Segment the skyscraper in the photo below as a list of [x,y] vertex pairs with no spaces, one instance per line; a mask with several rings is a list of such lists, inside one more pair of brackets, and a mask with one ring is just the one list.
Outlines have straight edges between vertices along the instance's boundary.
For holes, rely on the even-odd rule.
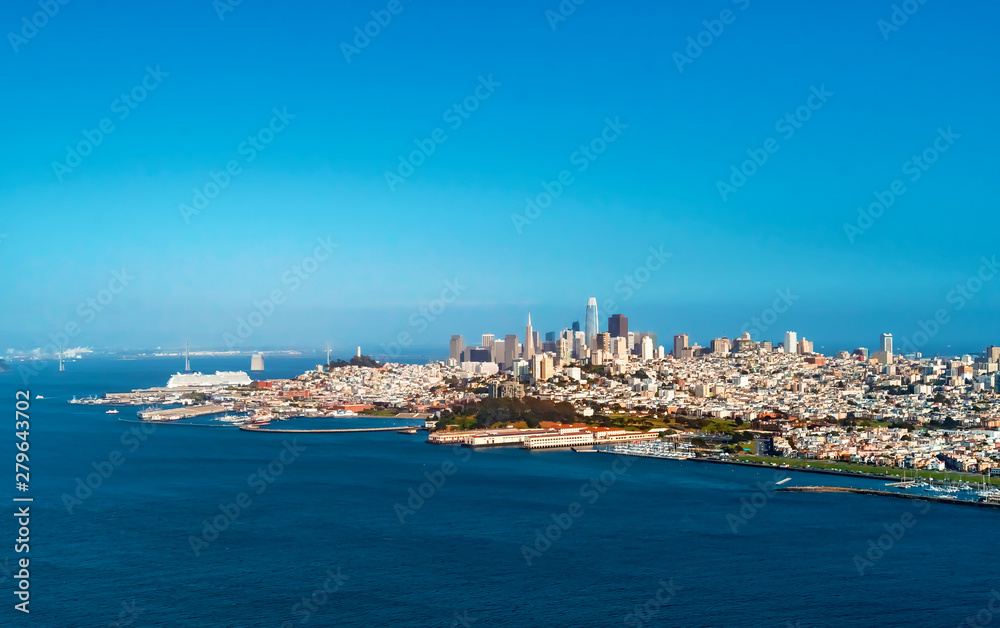
[[598,310],[596,298],[592,297],[588,301],[586,310],[585,329],[585,336],[588,348],[593,348],[598,331]]
[[530,313],[528,315],[528,321],[525,330],[525,334],[524,353],[523,358],[530,361],[535,354],[534,334],[532,329]]
[[503,367],[506,369],[512,367],[514,363],[518,358],[518,343],[517,336],[513,334],[507,334],[503,342],[504,344],[504,354]]
[[891,333],[882,333],[880,339],[880,350],[885,352],[891,356],[893,352],[893,339]]
[[813,354],[813,343],[807,340],[804,336],[798,343],[798,353],[804,355]]
[[595,341],[595,347],[602,351],[611,352],[611,335],[607,332],[601,332],[596,335]]
[[797,336],[796,332],[786,331],[784,338],[784,349],[785,353],[796,354],[798,349],[797,344]]
[[628,337],[628,318],[622,314],[615,314],[608,318],[608,331],[612,337]]
[[682,350],[688,348],[689,338],[688,334],[679,334],[674,336],[674,345],[673,354],[676,359],[681,357]]
[[650,336],[643,336],[640,346],[640,358],[645,361],[653,359],[654,356],[653,341]]
[[579,321],[574,321],[571,326],[572,331],[575,332],[579,332],[580,330],[580,325]]
[[456,360],[456,362],[462,362],[463,360],[465,349],[465,343],[463,337],[460,335],[452,335],[450,343],[450,358]]

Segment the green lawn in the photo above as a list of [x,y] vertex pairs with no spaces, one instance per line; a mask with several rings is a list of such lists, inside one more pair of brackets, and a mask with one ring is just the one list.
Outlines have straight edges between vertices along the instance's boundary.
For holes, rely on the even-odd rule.
[[360,412],[360,414],[366,416],[394,416],[400,413],[398,410],[388,409],[372,409]]
[[[735,459],[753,462],[787,464],[791,467],[802,467],[809,466],[813,468],[862,472],[874,474],[886,474],[902,478],[904,469],[889,467],[881,467],[825,460],[806,460],[793,458],[770,457],[741,455]],[[920,470],[919,474],[921,478],[932,478],[938,480],[967,481],[971,483],[981,483],[984,476],[977,474],[951,471],[939,472]],[[1000,484],[1000,478],[987,478],[987,483]],[[905,472],[907,478],[913,478],[914,470],[908,469]]]

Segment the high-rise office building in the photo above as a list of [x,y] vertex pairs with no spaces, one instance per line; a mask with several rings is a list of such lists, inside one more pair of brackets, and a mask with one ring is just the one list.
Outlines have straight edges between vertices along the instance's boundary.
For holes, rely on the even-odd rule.
[[477,363],[492,363],[492,348],[488,349],[480,348],[472,348],[466,347],[466,358],[462,361]]
[[598,326],[598,308],[596,298],[592,297],[588,301],[586,311],[585,328],[586,340],[588,348],[593,348],[596,337],[599,331]]
[[495,338],[493,334],[483,334],[482,336],[481,347],[487,349],[491,349],[493,345]]
[[719,354],[726,354],[730,352],[731,348],[731,344],[729,339],[725,337],[717,338],[712,340],[710,345],[712,353]]
[[570,340],[566,338],[561,338],[554,343],[556,347],[555,352],[558,358],[564,362],[571,360],[572,350],[572,344]]
[[650,336],[643,336],[640,345],[640,358],[645,361],[653,359],[654,354],[653,341]]
[[610,352],[611,348],[611,335],[607,332],[602,332],[597,334],[594,343],[594,347],[598,350]]
[[1000,361],[1000,347],[990,345],[986,350],[985,355],[988,361],[992,362],[996,362]]
[[784,337],[784,349],[785,353],[796,354],[798,349],[797,344],[797,336],[796,332],[786,331]]
[[452,335],[450,343],[450,358],[458,362],[462,362],[464,357],[465,347],[464,338],[460,335]]
[[612,337],[628,337],[628,318],[622,314],[615,314],[608,318],[608,331]]
[[675,358],[680,358],[683,350],[688,348],[689,338],[688,334],[679,334],[674,336],[674,345],[673,354]]
[[505,356],[504,340],[494,340],[491,354],[493,363],[504,364]]
[[512,367],[515,361],[519,358],[518,351],[518,343],[517,336],[513,334],[509,334],[505,336],[504,343],[504,358],[503,365],[505,369]]
[[641,349],[642,343],[646,337],[651,339],[654,348],[658,346],[657,335],[652,332],[640,332],[636,333],[630,332],[630,336],[632,336],[631,346],[633,347],[633,352],[637,355],[641,355]]
[[574,321],[571,326],[571,330],[574,332],[578,332],[582,330],[580,330],[580,325],[579,321]]
[[798,343],[797,352],[798,354],[807,355],[813,353],[813,342],[806,340],[804,336]]
[[540,363],[540,367],[538,379],[545,381],[551,379],[554,375],[554,367],[552,357],[544,356]]
[[882,333],[880,339],[880,350],[885,352],[889,355],[892,355],[893,351],[893,339],[891,333]]
[[525,330],[525,336],[524,353],[523,358],[526,360],[530,360],[535,354],[535,335],[533,332],[531,323],[530,312],[528,315],[528,321]]
[[616,358],[627,358],[630,353],[626,338],[622,337],[610,337],[611,345],[611,349],[612,355]]

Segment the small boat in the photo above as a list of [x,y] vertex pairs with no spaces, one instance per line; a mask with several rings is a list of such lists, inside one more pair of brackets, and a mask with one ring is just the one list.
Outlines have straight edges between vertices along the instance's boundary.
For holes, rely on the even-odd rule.
[[41,400],[46,398],[45,397],[41,395],[37,394],[36,395],[35,399],[37,400]]
[[119,412],[119,410],[115,409],[111,409],[106,411],[106,414],[118,414]]

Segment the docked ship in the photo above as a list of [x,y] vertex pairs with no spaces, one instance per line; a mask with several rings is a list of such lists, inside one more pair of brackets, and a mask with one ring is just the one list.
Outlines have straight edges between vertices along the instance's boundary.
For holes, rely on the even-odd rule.
[[191,373],[177,373],[169,378],[166,388],[221,386],[245,386],[250,385],[252,381],[247,373],[242,371],[218,371],[214,374],[203,374],[199,372]]

